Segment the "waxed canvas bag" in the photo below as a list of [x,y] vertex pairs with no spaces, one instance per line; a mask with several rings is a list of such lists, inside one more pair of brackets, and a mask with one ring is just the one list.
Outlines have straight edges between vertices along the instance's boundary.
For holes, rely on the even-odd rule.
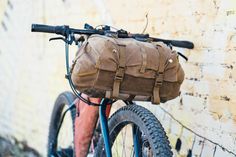
[[72,80],[76,88],[81,92],[87,94],[92,97],[109,98],[120,99],[129,101],[134,100],[150,101],[155,104],[176,98],[180,92],[180,87],[184,79],[184,72],[178,60],[178,54],[161,42],[152,43],[146,42],[141,42],[131,38],[115,38],[98,35],[91,35],[88,39],[79,49],[72,68]]

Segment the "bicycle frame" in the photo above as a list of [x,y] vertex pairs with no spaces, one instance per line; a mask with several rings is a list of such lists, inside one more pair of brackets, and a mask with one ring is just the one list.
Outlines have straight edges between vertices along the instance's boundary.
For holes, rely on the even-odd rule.
[[[50,38],[49,42],[50,40],[57,40],[59,39],[65,41],[66,64],[66,77],[68,80],[72,90],[77,97],[84,102],[89,105],[99,106],[99,112],[100,122],[102,134],[104,141],[106,157],[112,157],[111,148],[112,143],[110,143],[108,125],[108,116],[106,113],[107,106],[115,101],[105,98],[103,98],[100,103],[94,103],[82,97],[80,92],[76,90],[76,89],[71,79],[71,75],[69,65],[69,47],[72,43],[79,44],[85,41],[85,39],[82,35],[78,40],[76,40],[74,34],[80,34],[88,36],[95,34],[105,35],[109,36],[113,35],[120,38],[132,38],[139,41],[148,42],[150,41],[155,42],[161,41],[170,47],[173,46],[191,49],[194,47],[193,43],[188,41],[168,40],[150,37],[148,34],[132,34],[125,31],[121,29],[114,32],[110,30],[110,26],[103,26],[102,29],[96,29],[89,25],[85,25],[85,29],[77,29],[71,28],[67,25],[61,26],[52,26],[48,25],[32,24],[31,31],[34,32],[52,33],[64,36],[62,37]],[[128,123],[132,125],[132,129],[135,157],[138,157],[142,150],[139,148],[144,148],[138,143],[142,143],[144,139],[143,136],[146,133],[141,132],[138,127],[132,124],[136,124],[134,120],[129,120],[134,122],[132,123]],[[68,111],[76,105],[71,104],[67,111]],[[178,53],[181,56],[187,60],[185,56]],[[60,126],[57,131],[57,136],[61,127]],[[170,145],[167,142],[166,137],[165,138],[166,145]],[[124,102],[129,106],[130,102]],[[159,130],[156,127],[155,131]],[[54,146],[53,142],[51,146]],[[63,118],[62,119],[60,125],[61,125]],[[66,114],[66,111],[63,116]],[[125,123],[129,121],[125,121]]]
[[101,128],[102,134],[104,141],[105,149],[106,153],[106,157],[112,157],[111,148],[109,136],[109,133],[106,112],[107,105],[109,100],[105,98],[101,101],[99,108],[99,115]]

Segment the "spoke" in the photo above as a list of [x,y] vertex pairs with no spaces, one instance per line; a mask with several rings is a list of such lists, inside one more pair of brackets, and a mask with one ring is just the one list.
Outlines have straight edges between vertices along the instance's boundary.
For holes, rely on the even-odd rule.
[[[116,152],[117,156],[118,157],[119,153],[118,155],[118,150],[116,148]],[[116,141],[116,144],[118,147],[117,143]]]
[[126,153],[125,149],[126,145],[125,147],[126,140],[124,139],[126,139],[126,135],[127,127],[125,127],[125,131],[123,132],[122,130],[122,138],[123,142],[122,147],[122,156],[125,157],[126,157]]
[[134,157],[134,148],[133,146],[130,154],[130,157]]
[[[112,148],[114,157],[135,157],[135,153],[136,153],[134,148],[134,144],[132,140],[132,129],[131,125],[126,125],[120,132],[115,140]],[[141,145],[140,146],[140,155],[138,156],[147,157],[153,157],[152,148],[151,150],[150,145],[147,140],[145,136],[141,131],[140,134],[137,136],[140,136],[140,140],[138,141]],[[129,141],[126,141],[127,140]]]

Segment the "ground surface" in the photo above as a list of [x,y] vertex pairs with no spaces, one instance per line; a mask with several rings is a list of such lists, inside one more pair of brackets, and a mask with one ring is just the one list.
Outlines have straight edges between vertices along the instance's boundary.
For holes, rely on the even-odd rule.
[[16,139],[12,138],[6,138],[0,137],[0,157],[40,157],[40,154],[35,150],[29,147],[26,142],[18,141]]

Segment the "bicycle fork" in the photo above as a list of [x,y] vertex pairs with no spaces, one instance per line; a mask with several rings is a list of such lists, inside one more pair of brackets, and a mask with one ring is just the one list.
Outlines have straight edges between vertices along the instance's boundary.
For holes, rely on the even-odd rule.
[[106,153],[106,157],[112,157],[111,148],[109,136],[108,123],[106,115],[106,108],[109,101],[109,99],[104,98],[103,100],[102,98],[101,105],[99,107],[99,115],[101,128],[102,134],[104,141],[105,149]]
[[[109,99],[105,98],[101,101],[99,108],[99,115],[101,128],[102,134],[104,141],[106,156],[107,157],[112,157],[111,149],[111,145],[109,137],[108,122],[106,112],[107,105],[109,101]],[[132,125],[133,140],[134,146],[135,157],[139,157],[140,155],[143,156],[140,153],[140,147],[139,143],[141,136],[140,136],[141,134],[139,128],[135,127],[137,126]]]

